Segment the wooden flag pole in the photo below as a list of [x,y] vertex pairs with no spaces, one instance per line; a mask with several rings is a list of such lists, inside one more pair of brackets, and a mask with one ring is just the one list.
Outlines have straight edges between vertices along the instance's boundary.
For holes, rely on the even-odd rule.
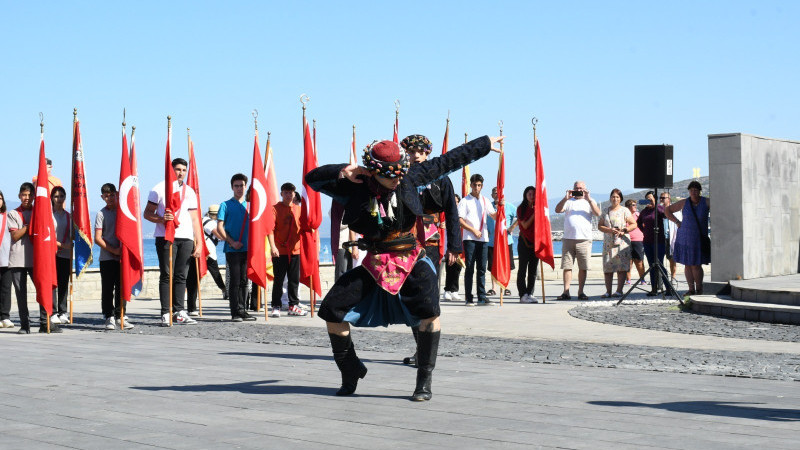
[[[541,272],[540,282],[542,290],[542,303],[545,304],[546,302],[544,276],[544,271],[543,264],[540,260],[540,274]],[[531,121],[532,123],[534,135],[534,153],[536,153],[536,141],[537,143],[536,131],[538,120],[536,117],[533,117]],[[534,228],[536,225],[534,222]],[[536,180],[537,182],[540,180]]]
[[[195,258],[196,267],[197,285],[197,290],[198,310],[199,316],[202,317],[202,297],[200,285],[201,281],[200,274],[200,266],[199,268],[200,257]],[[205,239],[203,237],[203,242]],[[204,243],[205,246],[205,241]]]
[[[268,292],[268,287],[270,284],[267,279],[267,286],[265,286],[264,291],[265,295],[264,314],[264,318],[265,322],[268,321],[268,312],[269,308],[266,304],[266,300]],[[273,284],[273,289],[274,287],[274,281]]]
[[[173,275],[174,270],[173,263],[173,253],[174,241],[169,243],[169,322],[170,328],[173,324]],[[169,138],[169,132],[171,129],[171,116],[168,116],[168,140]],[[165,203],[171,200],[165,198]],[[165,187],[165,195],[166,193],[166,185]],[[177,212],[173,212],[174,215]]]
[[[500,307],[504,306],[503,305],[504,292],[508,286],[501,286],[502,288],[500,295]],[[499,121],[499,126],[500,136],[503,136],[503,120]],[[500,158],[503,158],[503,142],[501,139],[500,144]],[[499,201],[504,201],[504,199],[498,198],[498,207],[499,205]],[[493,236],[489,238],[493,240]],[[502,243],[507,245],[507,242]],[[510,253],[508,257],[511,257]],[[500,284],[498,280],[498,286]],[[496,222],[496,226],[498,225]]]
[[[74,251],[70,255],[70,267],[69,290],[69,324],[73,324],[73,290],[74,286],[73,277]],[[75,140],[76,135],[77,113],[77,108],[73,108],[73,143]],[[71,222],[68,225],[71,232],[71,236],[73,240],[73,249],[74,247],[74,231]],[[73,154],[72,169],[72,175],[74,175],[74,156]],[[70,215],[71,221],[72,219],[72,215]],[[70,195],[72,195],[71,191]]]

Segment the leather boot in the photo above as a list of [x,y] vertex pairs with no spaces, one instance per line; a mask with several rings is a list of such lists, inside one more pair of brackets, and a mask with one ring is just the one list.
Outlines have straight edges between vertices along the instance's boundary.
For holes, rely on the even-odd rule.
[[417,355],[418,369],[417,374],[416,387],[411,399],[413,401],[426,401],[431,399],[432,395],[431,389],[432,373],[435,367],[441,331],[432,332],[420,331],[418,335],[418,346]]
[[[412,365],[417,368],[417,353],[415,352],[414,356],[404,358],[403,360],[403,364],[408,365]],[[416,343],[418,344],[418,338],[419,328],[420,327],[416,326],[411,328]]]
[[346,336],[341,336],[329,333],[333,355],[335,361],[341,373],[342,379],[342,384],[340,388],[336,393],[337,396],[345,396],[354,393],[359,379],[363,379],[367,373],[367,369],[357,356],[352,341],[350,334]]

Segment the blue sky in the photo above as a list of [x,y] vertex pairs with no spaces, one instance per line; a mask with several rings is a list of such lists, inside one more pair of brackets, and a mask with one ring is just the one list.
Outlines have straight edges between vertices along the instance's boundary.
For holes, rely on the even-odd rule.
[[[507,196],[515,203],[534,178],[531,116],[537,116],[550,197],[558,196],[576,179],[584,179],[596,197],[605,200],[611,188],[633,189],[633,145],[667,143],[675,145],[675,179],[690,178],[693,166],[708,174],[707,135],[734,131],[799,141],[798,44],[798,3],[762,1],[622,2],[321,2],[3,2],[0,19],[2,107],[0,111],[0,188],[12,202],[20,183],[36,173],[40,111],[44,113],[47,155],[54,160],[56,176],[69,180],[72,108],[79,109],[93,211],[100,208],[99,188],[105,182],[118,182],[122,109],[127,108],[129,125],[136,125],[142,196],[162,177],[167,115],[173,115],[173,156],[186,156],[186,127],[191,128],[198,158],[204,206],[230,197],[229,177],[236,172],[250,173],[253,132],[252,110],[258,108],[262,145],[271,130],[279,180],[300,184],[302,163],[301,93],[310,94],[309,117],[317,119],[319,163],[345,162],[354,123],[359,149],[374,139],[391,138],[395,98],[400,100],[400,135],[420,133],[430,137],[438,154],[449,109],[451,120],[451,146],[468,136],[495,135],[502,119],[507,137]],[[494,186],[498,161],[493,155],[472,166]]]

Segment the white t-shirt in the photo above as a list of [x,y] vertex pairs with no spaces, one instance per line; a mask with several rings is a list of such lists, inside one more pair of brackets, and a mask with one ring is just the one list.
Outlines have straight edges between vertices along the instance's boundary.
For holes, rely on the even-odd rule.
[[566,203],[564,207],[565,217],[563,239],[590,240],[593,238],[592,231],[592,209],[590,203],[584,199],[580,199],[570,198]]
[[[194,239],[191,215],[189,211],[198,209],[196,194],[193,189],[185,184],[179,186],[177,180],[173,187],[173,191],[181,193],[181,206],[179,214],[177,214],[179,225],[176,229],[175,234],[175,238],[184,239]],[[164,194],[164,180],[156,185],[150,192],[147,201],[158,205],[156,214],[163,217],[165,211]],[[163,223],[156,223],[154,237],[165,237],[165,227]]]
[[487,228],[488,213],[494,214],[496,211],[491,201],[484,196],[480,195],[476,198],[469,194],[461,200],[458,205],[458,210],[459,218],[463,219],[473,228],[480,229],[481,237],[479,238],[472,232],[464,228],[462,236],[463,240],[470,240],[482,242],[488,242],[490,238]]
[[[0,213],[0,235],[0,267],[7,267],[9,263],[9,256],[11,244],[12,239],[10,234],[8,220],[6,213]],[[2,227],[3,223],[5,217],[5,227]]]
[[202,225],[204,233],[205,245],[209,252],[209,257],[213,259],[213,260],[217,260],[217,252],[216,245],[209,236],[213,236],[213,232],[217,229],[217,221],[205,215],[202,219]]

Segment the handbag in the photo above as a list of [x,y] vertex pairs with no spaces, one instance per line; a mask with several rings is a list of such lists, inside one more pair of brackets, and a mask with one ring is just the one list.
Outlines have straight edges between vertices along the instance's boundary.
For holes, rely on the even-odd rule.
[[702,233],[702,229],[700,225],[698,217],[695,210],[695,206],[692,204],[690,199],[686,200],[690,202],[690,205],[692,212],[697,224],[698,233],[700,234],[701,246],[701,253],[703,256],[707,256],[710,262],[711,256],[711,245],[710,238],[707,234]]

